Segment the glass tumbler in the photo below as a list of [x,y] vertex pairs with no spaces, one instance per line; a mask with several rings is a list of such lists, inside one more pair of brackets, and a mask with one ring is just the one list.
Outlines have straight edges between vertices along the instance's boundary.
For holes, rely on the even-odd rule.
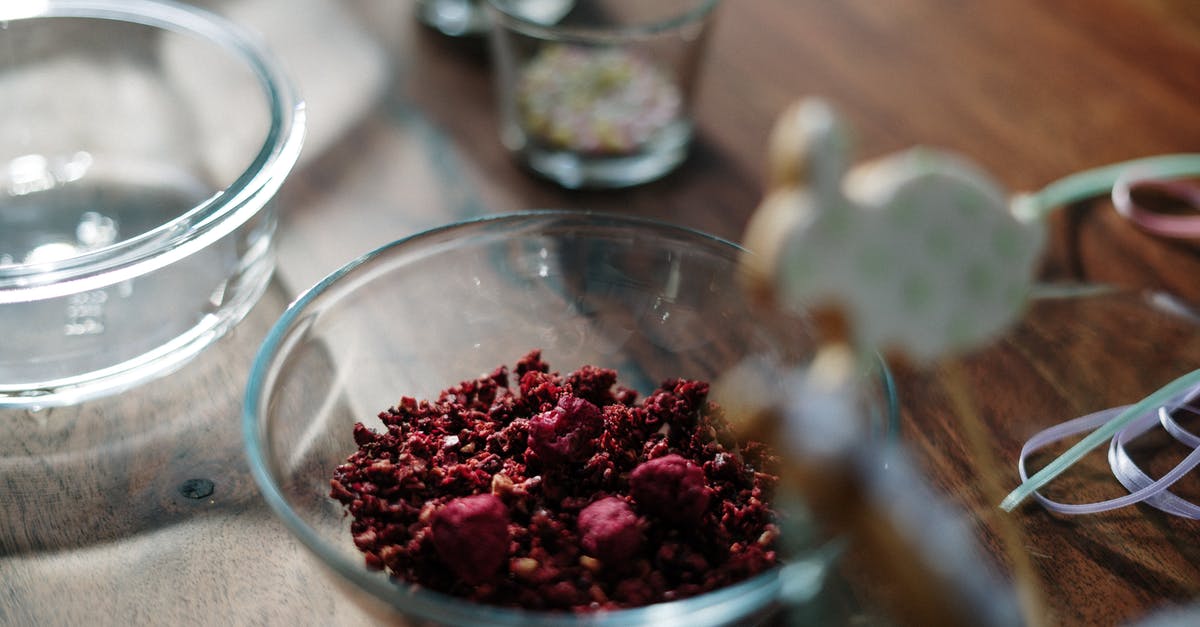
[[502,141],[525,167],[567,188],[625,187],[653,180],[670,172],[685,160],[693,134],[692,105],[706,40],[718,0],[578,0],[488,0],[492,24],[490,31],[499,100]]

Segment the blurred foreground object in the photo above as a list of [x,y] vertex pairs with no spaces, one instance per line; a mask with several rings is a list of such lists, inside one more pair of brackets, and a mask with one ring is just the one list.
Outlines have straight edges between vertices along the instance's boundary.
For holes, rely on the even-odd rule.
[[1021,314],[1045,239],[1044,225],[1037,216],[1021,215],[1010,209],[1005,192],[988,177],[963,158],[929,148],[914,148],[848,169],[848,134],[832,109],[817,100],[794,105],[781,119],[771,140],[772,189],[749,225],[744,242],[756,254],[747,265],[747,277],[754,292],[771,295],[785,309],[837,308],[846,316],[853,341],[860,346],[893,351],[923,361],[982,344],[1008,328]]
[[[1016,624],[1022,622],[1015,595],[978,554],[962,520],[927,487],[899,447],[873,444],[854,429],[862,420],[843,399],[854,398],[854,364],[878,348],[921,364],[989,341],[1016,321],[1023,310],[1046,234],[1039,218],[1010,208],[1005,192],[965,159],[939,151],[917,148],[848,169],[848,136],[835,112],[823,102],[807,99],[788,110],[774,129],[770,148],[771,188],[747,229],[744,277],[751,293],[777,308],[811,312],[825,346],[808,370],[795,373],[794,394],[756,412],[746,429],[773,432],[789,464],[788,477],[822,523],[847,534],[874,560],[879,580],[891,590],[884,602],[896,620],[909,625]],[[945,373],[986,493],[1000,495],[999,473],[960,372],[948,365]],[[1005,545],[1017,573],[1029,624],[1046,619],[1016,526],[1001,519]]]

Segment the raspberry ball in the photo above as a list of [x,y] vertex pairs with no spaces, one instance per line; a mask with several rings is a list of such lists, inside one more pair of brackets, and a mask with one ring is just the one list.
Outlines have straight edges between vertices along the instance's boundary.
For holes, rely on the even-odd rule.
[[704,473],[701,467],[676,454],[671,454],[641,463],[630,475],[630,493],[640,508],[666,521],[678,524],[687,524],[699,521],[707,507],[711,496],[711,490],[706,486]]
[[636,554],[642,543],[642,534],[637,515],[623,499],[616,497],[606,497],[590,504],[580,512],[577,523],[580,536],[580,542],[585,552],[609,564],[625,561]]
[[581,461],[590,456],[593,446],[593,439],[603,428],[603,415],[599,407],[584,399],[564,394],[553,409],[538,414],[529,420],[529,428],[527,458],[531,455],[546,464],[556,464],[569,461]]
[[464,581],[473,584],[483,583],[491,579],[505,562],[507,556],[509,540],[508,534],[509,516],[506,508],[499,498],[490,493],[452,499],[434,514],[431,524],[432,540],[438,555],[449,568]]

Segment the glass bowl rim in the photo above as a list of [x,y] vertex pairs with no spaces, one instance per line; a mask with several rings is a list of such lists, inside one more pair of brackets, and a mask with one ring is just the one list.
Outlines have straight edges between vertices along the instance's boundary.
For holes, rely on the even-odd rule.
[[692,24],[702,23],[720,4],[720,0],[695,0],[691,8],[667,17],[645,22],[613,27],[562,27],[544,24],[523,17],[510,9],[511,0],[485,0],[490,9],[493,26],[502,25],[528,36],[553,41],[565,41],[584,44],[613,44],[635,39],[645,39],[678,30]]
[[280,186],[299,156],[306,128],[305,105],[280,65],[256,34],[209,11],[168,0],[41,0],[30,3],[16,3],[0,10],[0,20],[10,25],[26,20],[72,18],[130,23],[194,37],[232,54],[254,74],[266,98],[270,121],[265,140],[249,165],[228,186],[178,216],[150,230],[99,249],[60,260],[0,267],[0,303],[24,302],[64,296],[129,280],[166,266],[204,248],[235,230],[263,208]]
[[[747,602],[762,610],[788,596],[788,578],[807,576],[804,571],[812,566],[808,560],[790,562],[746,580],[691,597],[639,607],[578,614],[539,611],[483,604],[429,590],[408,588],[368,572],[359,560],[353,562],[334,550],[293,510],[280,490],[265,456],[266,441],[261,431],[258,408],[264,402],[269,368],[287,336],[301,319],[308,306],[349,273],[397,248],[417,245],[446,234],[491,225],[519,224],[530,221],[582,220],[608,226],[651,229],[694,238],[743,253],[750,252],[735,242],[695,229],[649,218],[583,210],[538,209],[470,218],[427,229],[379,246],[338,268],[298,296],[272,326],[253,360],[243,401],[242,420],[244,447],[251,473],[266,503],[308,551],[344,580],[394,608],[430,620],[459,625],[484,619],[490,624],[517,625],[561,625],[565,620],[592,625],[621,625],[635,623],[691,625],[700,617],[718,625],[743,616],[741,609]],[[893,376],[882,358],[878,356],[886,417],[886,437],[893,437],[898,419],[898,402]],[[817,553],[825,554],[841,550],[837,540]]]

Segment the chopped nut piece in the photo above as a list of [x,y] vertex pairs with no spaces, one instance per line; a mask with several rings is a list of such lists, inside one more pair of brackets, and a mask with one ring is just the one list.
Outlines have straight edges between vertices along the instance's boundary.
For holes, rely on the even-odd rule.
[[533,577],[540,565],[537,559],[529,558],[517,558],[512,561],[511,568],[513,574],[519,577],[527,579]]
[[778,538],[779,534],[778,528],[772,525],[769,525],[758,538],[757,543],[761,546],[766,546],[770,545]]
[[500,497],[513,491],[514,484],[510,478],[503,474],[499,474],[493,475],[491,486],[491,493]]

